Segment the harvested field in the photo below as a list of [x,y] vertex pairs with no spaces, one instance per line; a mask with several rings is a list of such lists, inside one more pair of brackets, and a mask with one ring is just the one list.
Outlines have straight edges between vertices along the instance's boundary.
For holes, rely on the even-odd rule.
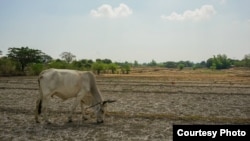
[[0,140],[42,140],[94,140],[111,141],[122,140],[127,141],[160,140],[172,140],[172,124],[250,124],[250,70],[244,70],[211,71],[203,70],[187,70],[181,71],[151,68],[153,69],[135,69],[128,75],[105,75],[97,76],[97,84],[105,99],[117,99],[118,101],[109,105],[107,115],[104,124],[96,124],[94,118],[81,122],[80,106],[76,111],[73,118],[73,123],[67,123],[67,115],[73,99],[63,102],[59,98],[54,98],[50,104],[49,109],[49,117],[53,124],[48,125],[44,123],[36,124],[34,118],[34,114],[35,102],[38,96],[38,85],[35,77],[0,77]]

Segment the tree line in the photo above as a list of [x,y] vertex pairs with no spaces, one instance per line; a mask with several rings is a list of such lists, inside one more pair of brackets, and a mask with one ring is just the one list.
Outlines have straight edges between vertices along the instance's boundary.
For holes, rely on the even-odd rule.
[[60,54],[61,59],[54,59],[40,50],[34,49],[27,47],[22,47],[18,48],[16,47],[12,47],[8,49],[8,53],[6,56],[2,56],[2,52],[0,49],[0,55],[3,57],[0,57],[0,75],[4,76],[21,75],[38,75],[42,70],[50,68],[66,69],[85,70],[92,71],[97,74],[104,73],[109,73],[113,74],[117,73],[128,74],[132,67],[138,67],[142,66],[151,67],[159,67],[172,68],[181,70],[186,67],[195,69],[202,68],[207,68],[215,70],[226,69],[233,67],[246,67],[250,68],[250,54],[245,55],[242,60],[230,59],[226,55],[222,54],[216,55],[206,60],[199,63],[194,63],[190,61],[179,61],[177,62],[173,61],[169,61],[158,63],[154,60],[148,63],[139,64],[136,60],[134,63],[124,62],[113,62],[109,59],[99,59],[93,60],[89,59],[85,59],[75,60],[76,56],[69,52],[64,52]]
[[169,61],[161,63],[157,63],[157,62],[153,60],[149,63],[145,63],[142,65],[147,66],[156,66],[168,68],[176,68],[180,70],[182,70],[184,67],[196,69],[201,68],[206,68],[214,70],[228,69],[234,67],[243,67],[250,68],[250,54],[245,55],[243,59],[241,60],[233,59],[229,58],[224,54],[217,54],[219,55],[214,55],[214,56],[210,58],[205,61],[202,61],[198,63],[194,63],[190,61],[179,61],[177,62],[173,61]]
[[[61,59],[54,59],[50,56],[44,53],[40,50],[34,49],[28,48],[30,47],[22,47],[18,48],[16,47],[12,47],[8,49],[8,54],[5,56],[0,57],[0,75],[2,76],[33,75],[37,75],[43,70],[51,68],[64,69],[70,69],[79,70],[92,71],[96,73],[96,74],[105,73],[110,73],[114,74],[117,73],[128,74],[130,71],[131,66],[132,65],[127,62],[121,63],[116,62],[112,62],[112,60],[108,59],[96,59],[95,61],[90,59],[85,59],[75,60],[76,56],[69,52],[64,52],[60,54]],[[0,51],[0,55],[2,55],[2,51]]]

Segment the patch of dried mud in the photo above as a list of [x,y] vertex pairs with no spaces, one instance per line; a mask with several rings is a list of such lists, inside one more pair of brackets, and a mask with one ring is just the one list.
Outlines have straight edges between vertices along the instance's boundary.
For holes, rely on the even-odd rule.
[[152,78],[148,79],[144,78],[131,79],[102,77],[98,79],[98,85],[105,99],[117,99],[118,101],[109,105],[107,115],[104,124],[96,124],[94,119],[90,119],[82,123],[79,106],[73,118],[73,123],[66,123],[69,110],[74,98],[64,102],[57,98],[52,99],[49,109],[49,117],[53,124],[49,125],[44,123],[36,124],[34,120],[34,110],[35,102],[38,96],[38,92],[36,84],[36,79],[20,79],[10,78],[3,80],[0,79],[0,140],[59,140],[101,140],[105,141],[120,140],[129,141],[160,140],[172,140],[172,124],[250,124],[250,84],[232,83],[225,82],[221,83],[208,82],[204,81],[194,81],[190,82],[176,81],[173,85],[171,81],[158,81]]

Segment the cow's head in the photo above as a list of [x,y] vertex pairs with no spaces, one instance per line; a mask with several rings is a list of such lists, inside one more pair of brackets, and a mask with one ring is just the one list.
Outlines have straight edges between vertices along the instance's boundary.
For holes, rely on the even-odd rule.
[[106,100],[102,102],[95,107],[97,108],[96,111],[97,123],[103,123],[104,121],[105,114],[107,105],[107,103],[112,103],[117,101],[115,100]]

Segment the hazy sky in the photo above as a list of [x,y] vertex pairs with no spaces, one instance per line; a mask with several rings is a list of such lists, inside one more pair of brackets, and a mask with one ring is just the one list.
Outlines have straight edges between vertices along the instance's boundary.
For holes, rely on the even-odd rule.
[[149,62],[153,59],[158,62],[188,60],[196,62],[200,62],[218,54],[226,54],[229,58],[242,59],[245,55],[250,53],[250,0],[122,0],[20,0],[0,0],[0,50],[6,55],[9,47],[15,47],[28,46],[32,48],[41,50],[54,58],[60,58],[60,53],[67,51],[75,55],[79,59],[85,59],[108,58],[114,61],[127,61],[132,62],[136,60],[140,63]]

